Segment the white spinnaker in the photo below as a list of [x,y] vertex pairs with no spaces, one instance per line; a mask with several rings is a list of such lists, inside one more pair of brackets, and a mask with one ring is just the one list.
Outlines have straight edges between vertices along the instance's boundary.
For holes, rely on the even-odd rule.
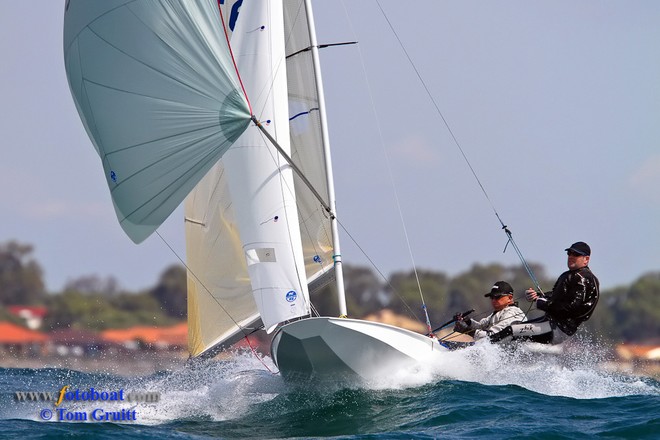
[[119,222],[129,237],[136,242],[144,240],[167,218],[249,124],[248,106],[241,92],[222,28],[216,0],[177,1],[157,0],[130,1],[126,0],[67,0],[65,8],[63,40],[65,65],[71,93],[86,130],[100,157]]

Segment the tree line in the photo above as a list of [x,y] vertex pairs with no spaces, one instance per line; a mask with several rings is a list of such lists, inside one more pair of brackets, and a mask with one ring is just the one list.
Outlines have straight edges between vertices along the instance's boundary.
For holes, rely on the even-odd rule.
[[[6,311],[7,305],[44,305],[48,311],[44,324],[46,330],[61,328],[84,328],[98,330],[129,327],[135,325],[168,325],[186,317],[186,269],[178,264],[166,268],[151,288],[138,292],[123,291],[114,278],[102,278],[92,275],[68,282],[61,292],[45,292],[42,267],[32,258],[33,246],[14,242],[0,244],[0,320],[14,319]],[[420,298],[420,288],[424,297],[431,324],[437,326],[450,319],[455,313],[475,309],[473,317],[478,318],[490,313],[490,302],[483,296],[497,280],[505,280],[512,285],[520,306],[530,317],[539,316],[524,299],[524,290],[532,285],[529,276],[523,266],[506,266],[494,264],[475,264],[466,271],[455,276],[432,270],[404,271],[394,272],[384,279],[369,267],[345,265],[344,272],[347,303],[351,317],[360,317],[387,308],[421,322],[425,321]],[[660,333],[660,271],[644,274],[628,286],[621,286],[601,291],[600,301],[592,318],[585,326],[593,337],[616,342],[656,342]],[[336,315],[338,311],[333,285],[329,284],[310,294],[315,307],[321,314]],[[549,277],[542,266],[532,263],[531,267],[543,290],[551,290],[556,276]]]
[[125,328],[137,325],[170,325],[186,318],[186,271],[183,266],[175,265],[168,268],[162,273],[152,288],[137,292],[122,290],[118,281],[112,277],[102,278],[95,275],[81,277],[67,282],[61,292],[46,292],[42,269],[32,256],[33,246],[12,241],[4,244],[0,244],[0,320],[20,321],[7,312],[7,305],[24,305],[43,306],[48,310],[43,323],[43,329],[47,331],[62,328],[101,330],[112,328]]

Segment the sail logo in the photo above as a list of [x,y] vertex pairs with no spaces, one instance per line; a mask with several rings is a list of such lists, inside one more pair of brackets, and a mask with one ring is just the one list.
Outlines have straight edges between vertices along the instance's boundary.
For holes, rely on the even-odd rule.
[[[238,0],[231,6],[229,20],[229,29],[233,32],[238,18],[239,12],[243,2],[243,0]],[[220,0],[218,4],[222,5],[231,3],[231,1],[224,0]]]
[[285,297],[287,302],[294,302],[297,298],[297,294],[294,290],[287,292],[287,293]]

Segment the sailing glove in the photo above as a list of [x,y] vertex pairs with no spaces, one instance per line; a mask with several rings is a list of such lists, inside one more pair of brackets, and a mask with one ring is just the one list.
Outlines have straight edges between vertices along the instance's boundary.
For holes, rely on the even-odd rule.
[[537,309],[545,311],[547,311],[548,306],[548,302],[547,299],[543,298],[538,298],[536,301],[536,305]]
[[462,333],[464,333],[470,330],[471,328],[471,319],[468,318],[467,321],[459,320],[457,320],[454,327],[454,331]]

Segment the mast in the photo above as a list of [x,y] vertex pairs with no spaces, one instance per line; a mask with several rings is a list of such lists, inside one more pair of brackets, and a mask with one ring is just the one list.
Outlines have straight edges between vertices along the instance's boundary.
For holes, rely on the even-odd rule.
[[331,209],[330,215],[331,225],[331,230],[334,253],[333,257],[335,270],[335,276],[337,291],[339,310],[341,316],[347,315],[342,263],[338,231],[338,224],[336,216],[336,203],[333,173],[327,124],[324,93],[323,89],[318,47],[314,21],[312,10],[311,0],[305,0],[305,6],[307,17],[313,64],[316,80],[316,89],[318,97],[324,155],[327,170],[326,177],[328,188],[329,205]]

